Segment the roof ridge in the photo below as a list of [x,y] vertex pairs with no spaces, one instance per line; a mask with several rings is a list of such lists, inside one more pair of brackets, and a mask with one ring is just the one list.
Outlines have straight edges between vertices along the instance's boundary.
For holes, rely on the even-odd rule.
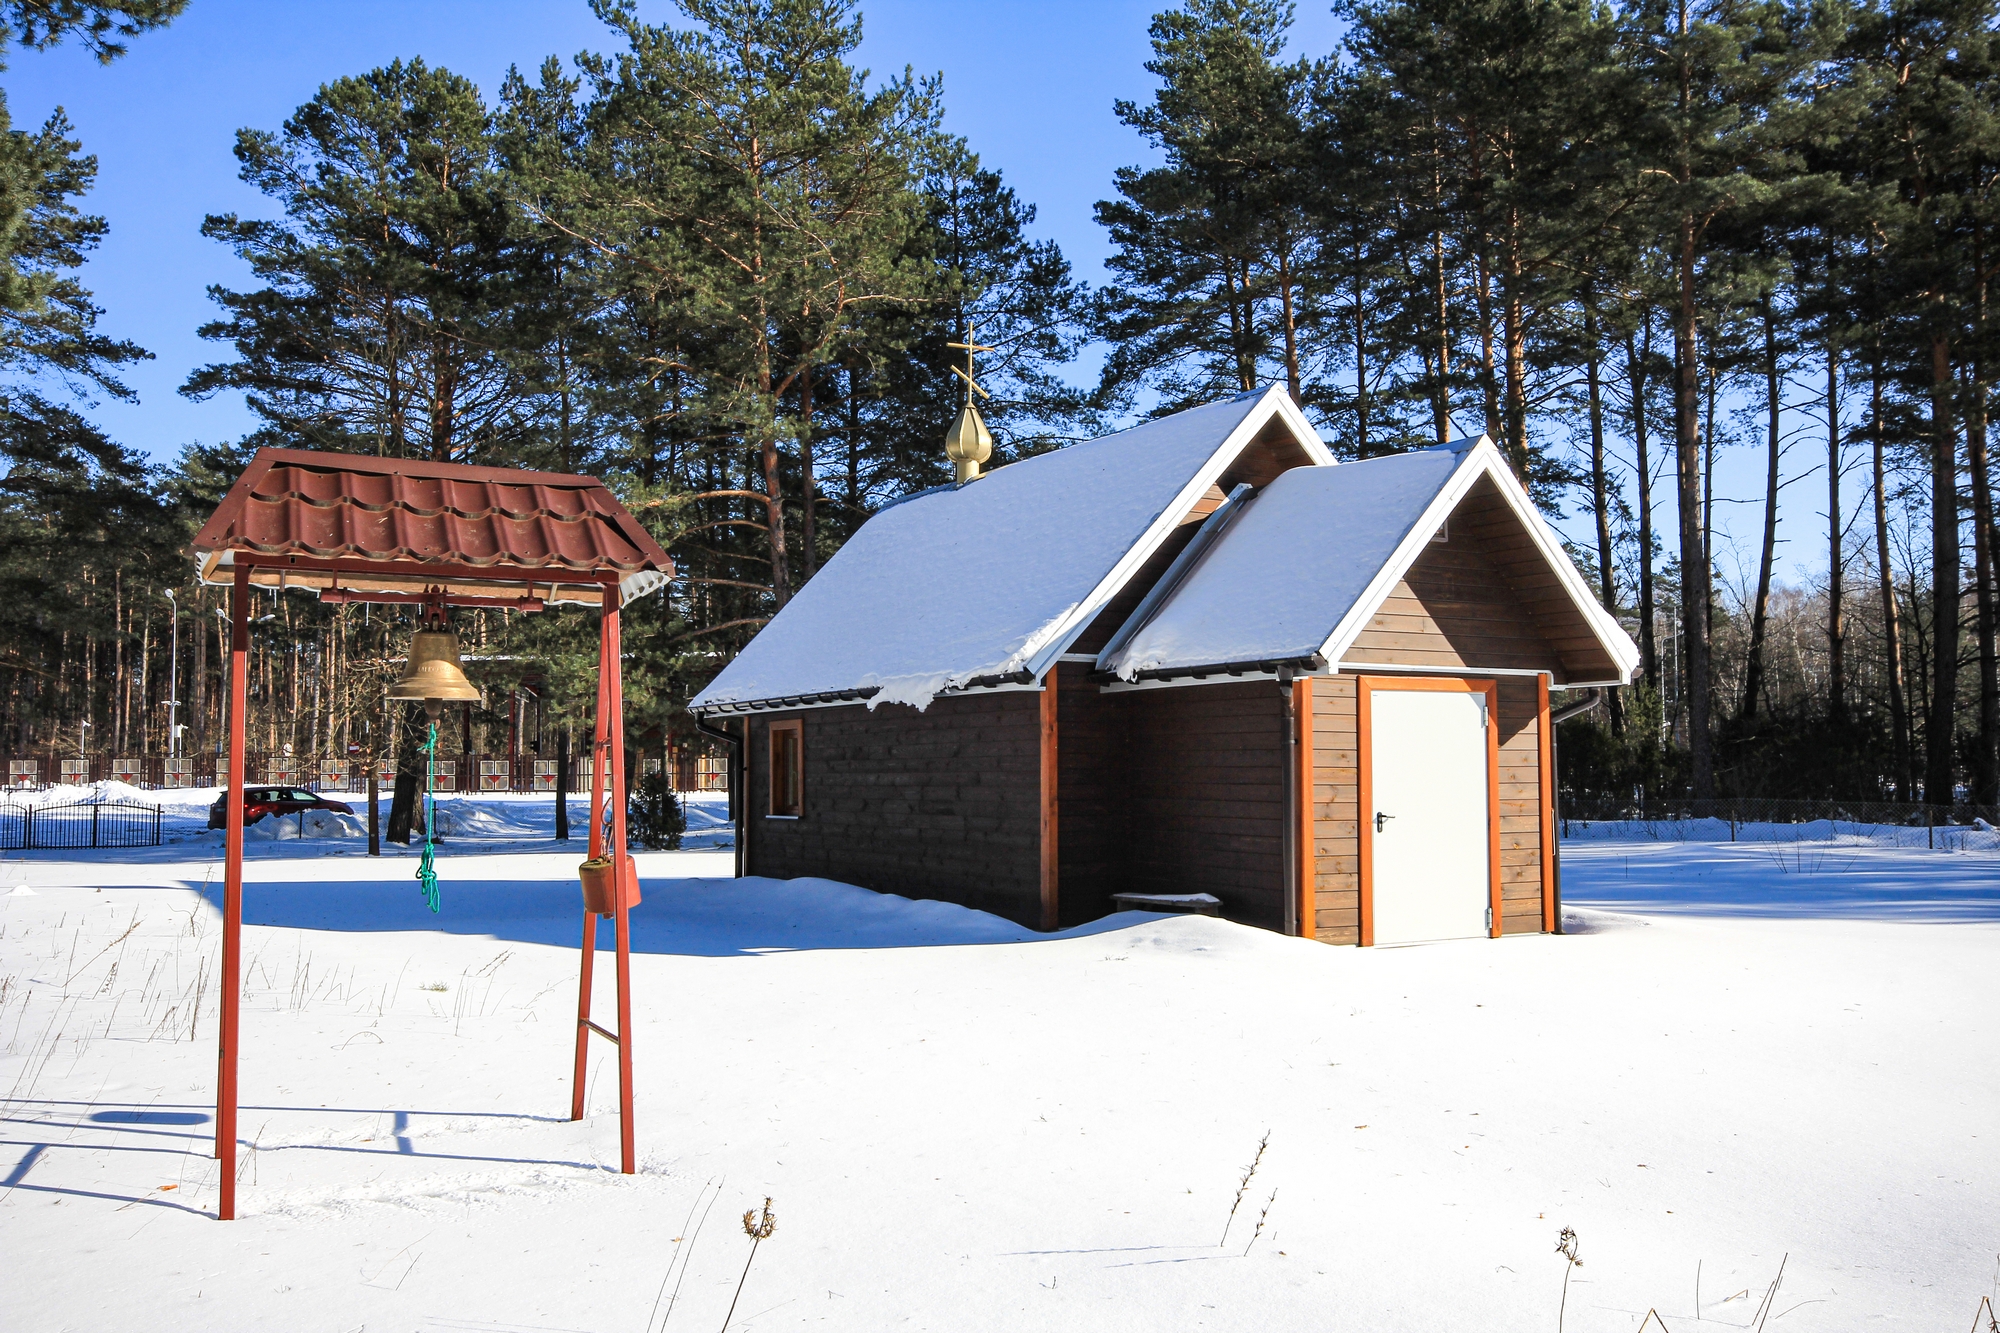
[[581,490],[608,488],[602,479],[584,474],[520,470],[496,465],[446,462],[412,458],[396,458],[339,451],[262,447],[253,455],[252,466],[261,459],[269,466],[294,465],[321,471],[357,473],[517,485],[539,485]]

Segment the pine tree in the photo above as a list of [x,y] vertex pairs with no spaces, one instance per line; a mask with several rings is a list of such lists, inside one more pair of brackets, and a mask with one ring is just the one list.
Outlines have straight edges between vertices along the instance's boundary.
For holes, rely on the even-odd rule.
[[1628,41],[1652,95],[1640,139],[1646,178],[1655,184],[1653,226],[1670,271],[1672,287],[1662,294],[1673,334],[1676,489],[1685,629],[1686,702],[1693,795],[1707,801],[1716,794],[1712,720],[1714,681],[1708,611],[1713,595],[1703,516],[1700,317],[1704,268],[1712,252],[1711,228],[1727,213],[1754,209],[1769,202],[1772,176],[1787,169],[1783,154],[1791,145],[1783,116],[1788,85],[1811,56],[1792,42],[1783,11],[1775,4],[1698,3],[1694,0],[1645,0],[1628,15]]
[[201,336],[233,345],[238,359],[195,370],[181,391],[195,399],[241,389],[276,443],[447,461],[509,462],[524,439],[528,384],[507,353],[519,258],[510,254],[514,218],[494,165],[485,107],[471,82],[415,59],[325,85],[276,132],[243,129],[235,143],[243,179],[283,205],[283,220],[210,216],[202,233],[233,248],[267,286],[249,293],[210,288],[227,317],[202,327]]
[[1605,10],[1585,3],[1530,0],[1402,0],[1394,4],[1347,9],[1355,24],[1348,43],[1356,59],[1382,72],[1398,136],[1419,138],[1438,183],[1426,205],[1435,226],[1456,232],[1471,267],[1486,431],[1501,442],[1522,478],[1535,483],[1546,466],[1529,444],[1529,403],[1544,392],[1534,384],[1537,340],[1562,339],[1559,330],[1542,328],[1574,291],[1577,274],[1631,206],[1636,183],[1621,165],[1623,127],[1634,106],[1629,76],[1615,58],[1616,29]]
[[0,5],[0,47],[11,41],[29,49],[46,49],[74,37],[102,63],[107,64],[127,52],[122,40],[165,26],[185,11],[189,0],[8,0]]
[[1312,61],[1281,62],[1292,6],[1272,0],[1188,0],[1182,8],[1157,14],[1150,27],[1154,56],[1146,68],[1162,81],[1150,105],[1117,102],[1115,113],[1166,156],[1159,168],[1120,168],[1114,179],[1119,198],[1098,203],[1096,213],[1116,249],[1107,264],[1115,280],[1100,293],[1097,333],[1110,344],[1099,391],[1106,406],[1129,407],[1143,390],[1158,398],[1151,411],[1168,412],[1254,388],[1266,374],[1285,383],[1296,401],[1307,400],[1320,300],[1314,281],[1318,242],[1310,209],[1312,144],[1305,122],[1324,70]]
[[595,147],[579,231],[604,258],[616,283],[659,310],[657,324],[690,326],[707,342],[692,385],[713,436],[737,438],[753,459],[746,485],[713,487],[761,508],[768,587],[778,607],[792,594],[797,566],[789,530],[784,444],[796,442],[806,413],[801,395],[814,372],[849,352],[867,314],[931,299],[933,273],[901,261],[924,214],[911,172],[918,143],[936,132],[936,89],[906,77],[871,91],[846,59],[860,42],[860,24],[846,0],[686,0],[681,9],[696,26],[685,30],[642,24],[630,4],[597,0],[597,12],[626,38],[630,48],[612,61],[596,61]]

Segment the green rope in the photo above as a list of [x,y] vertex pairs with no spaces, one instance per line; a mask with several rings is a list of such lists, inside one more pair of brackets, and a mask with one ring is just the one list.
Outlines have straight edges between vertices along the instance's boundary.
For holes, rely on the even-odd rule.
[[420,747],[427,758],[425,798],[428,806],[425,828],[425,839],[419,866],[415,877],[420,881],[422,893],[433,914],[440,911],[440,895],[434,863],[434,833],[436,825],[436,813],[434,789],[438,727],[434,721],[429,726],[427,741]]

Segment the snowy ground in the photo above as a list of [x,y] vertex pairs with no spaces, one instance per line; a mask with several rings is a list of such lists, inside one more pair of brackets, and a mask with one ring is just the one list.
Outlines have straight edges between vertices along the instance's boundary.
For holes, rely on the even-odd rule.
[[1782,1264],[1768,1329],[1963,1328],[1996,1282],[2000,1203],[2000,854],[1818,843],[1577,841],[1564,850],[1573,935],[1376,950],[1334,949],[1206,919],[1125,915],[1052,938],[970,911],[818,882],[729,881],[727,851],[640,854],[646,901],[635,913],[639,1176],[616,1175],[615,1067],[597,1043],[585,1122],[566,1121],[579,911],[572,848],[532,839],[535,810],[445,844],[443,913],[423,909],[408,860],[369,862],[349,839],[258,840],[248,862],[240,1221],[212,1222],[216,835],[137,852],[11,854],[0,865],[0,1081],[8,1124],[0,1171],[0,1329],[718,1330],[751,1251],[738,1217],[770,1196],[778,1227],[756,1251],[732,1329],[1555,1329],[1563,1275],[1557,1230],[1579,1233],[1563,1328],[1632,1331],[1655,1306],[1673,1331],[1752,1327]]

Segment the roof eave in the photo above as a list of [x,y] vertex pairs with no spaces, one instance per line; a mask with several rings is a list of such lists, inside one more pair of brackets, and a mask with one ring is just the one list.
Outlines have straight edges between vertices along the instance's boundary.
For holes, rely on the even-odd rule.
[[[688,704],[688,711],[698,717],[730,716],[761,712],[866,702],[880,693],[879,685],[771,697],[753,700],[696,702]],[[1026,669],[1011,672],[973,678],[939,692],[933,699],[958,695],[972,691],[1033,684],[1035,679]]]
[[1135,672],[1129,677],[1106,671],[1094,671],[1090,679],[1104,686],[1183,679],[1205,680],[1213,676],[1310,675],[1325,672],[1328,661],[1317,651],[1303,650],[1297,653],[1222,663],[1155,667]]

